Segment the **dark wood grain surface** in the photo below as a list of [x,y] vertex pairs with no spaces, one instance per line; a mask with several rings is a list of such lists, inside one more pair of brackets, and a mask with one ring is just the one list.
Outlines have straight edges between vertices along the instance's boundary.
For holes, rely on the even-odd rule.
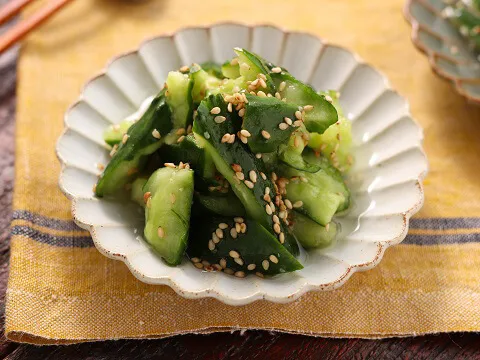
[[[238,332],[206,335],[192,335],[178,336],[161,340],[131,340],[109,341],[63,346],[49,346],[39,347],[31,345],[11,343],[2,335],[0,342],[0,358],[13,359],[212,359],[234,358],[239,359],[446,359],[480,359],[480,334],[445,334],[382,340],[338,339],[315,338],[304,336],[274,333],[262,331],[249,331],[242,333]],[[0,58],[0,321],[3,329],[4,299],[8,275],[9,239],[14,173],[15,75],[15,62]],[[7,1],[0,0],[0,5]]]

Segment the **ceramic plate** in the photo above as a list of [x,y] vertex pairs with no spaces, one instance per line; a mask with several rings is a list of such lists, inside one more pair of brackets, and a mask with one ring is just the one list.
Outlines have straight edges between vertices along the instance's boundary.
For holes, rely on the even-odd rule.
[[405,16],[412,26],[412,31],[411,35],[413,43],[428,56],[429,61],[434,71],[441,76],[452,82],[457,92],[472,102],[480,105],[480,63],[474,53],[468,46],[464,38],[459,34],[454,26],[446,19],[442,15],[442,11],[448,4],[442,0],[408,0],[405,6],[404,11]]
[[[98,250],[109,257],[123,261],[137,278],[147,283],[168,285],[181,295],[190,298],[214,297],[228,304],[241,305],[260,299],[276,302],[289,302],[312,290],[330,290],[340,287],[355,272],[370,269],[378,264],[387,248],[402,241],[407,234],[409,219],[423,204],[422,180],[427,170],[427,162],[421,146],[423,132],[411,117],[407,102],[389,87],[389,83],[383,75],[349,51],[306,33],[287,32],[272,26],[247,26],[231,23],[214,25],[210,27],[182,29],[172,35],[155,37],[144,42],[138,50],[115,58],[109,63],[103,73],[88,82],[78,100],[65,114],[65,131],[57,142],[57,153],[62,165],[60,188],[72,201],[72,211],[75,223],[90,232]],[[346,215],[335,218],[341,228],[337,241],[330,248],[309,252],[303,270],[266,279],[251,276],[241,279],[221,273],[199,271],[186,258],[180,266],[168,267],[149,248],[142,239],[143,213],[135,205],[127,206],[116,201],[94,198],[92,189],[100,172],[95,164],[109,162],[108,150],[101,137],[107,124],[117,123],[136,110],[147,97],[157,93],[165,80],[168,71],[193,62],[215,61],[221,63],[233,56],[233,46],[244,47],[290,70],[293,75],[319,89],[335,89],[341,92],[341,103],[353,126],[355,164],[349,175],[348,181],[352,192],[353,205]]]

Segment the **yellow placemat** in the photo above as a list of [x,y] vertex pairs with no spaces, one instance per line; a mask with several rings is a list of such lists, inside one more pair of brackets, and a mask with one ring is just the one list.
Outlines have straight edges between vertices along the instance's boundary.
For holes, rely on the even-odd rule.
[[[24,43],[19,65],[16,165],[16,181],[10,275],[7,294],[6,334],[9,339],[44,344],[118,338],[157,337],[188,332],[220,331],[235,328],[258,328],[336,337],[387,337],[451,331],[480,331],[480,109],[468,105],[453,92],[449,84],[433,75],[424,56],[415,50],[409,39],[410,28],[401,15],[402,1],[290,1],[268,0],[219,1],[155,0],[140,2],[96,0],[82,0],[74,2]],[[403,244],[388,250],[381,264],[373,270],[355,275],[338,292],[310,293],[294,303],[283,305],[261,302],[239,307],[226,306],[213,299],[187,300],[178,296],[168,287],[147,285],[136,280],[122,263],[107,259],[93,248],[87,233],[76,228],[71,220],[69,201],[57,189],[59,166],[54,154],[54,145],[63,128],[63,113],[78,95],[82,85],[114,55],[135,48],[145,37],[172,31],[187,25],[205,24],[225,20],[242,20],[249,23],[270,22],[292,30],[305,30],[352,49],[388,75],[394,87],[410,100],[413,114],[425,128],[425,146],[432,168],[425,184],[426,204],[412,224],[411,234]]]

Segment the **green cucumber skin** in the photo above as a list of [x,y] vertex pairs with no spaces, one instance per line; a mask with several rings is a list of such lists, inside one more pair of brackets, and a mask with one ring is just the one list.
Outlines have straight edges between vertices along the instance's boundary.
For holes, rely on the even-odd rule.
[[[262,226],[254,220],[245,219],[246,228],[246,232],[238,234],[237,238],[232,238],[230,231],[232,227],[235,227],[235,223],[231,217],[219,216],[217,217],[201,217],[193,218],[192,223],[192,232],[190,236],[187,253],[190,258],[197,258],[208,261],[211,264],[220,264],[220,259],[225,259],[227,263],[227,267],[235,271],[243,271],[245,274],[259,272],[266,275],[274,275],[299,270],[304,268],[298,261],[286,248],[282,246],[274,236]],[[223,236],[219,243],[215,244],[215,248],[213,251],[209,249],[209,242],[220,223],[224,223],[228,225],[227,229],[222,230]],[[231,250],[237,251],[240,255],[244,263],[243,265],[237,264],[229,254]],[[268,270],[263,269],[262,262],[265,260],[269,260],[269,264]],[[274,255],[278,260],[277,264],[270,261],[270,255]],[[256,268],[253,270],[246,269],[248,264],[255,264]]]
[[[266,187],[270,188],[273,195],[274,188],[263,162],[252,154],[246,145],[237,140],[233,144],[221,143],[221,139],[225,133],[236,134],[240,126],[240,120],[237,114],[228,112],[227,107],[221,95],[213,95],[201,102],[197,110],[197,116],[194,123],[193,129],[195,136],[199,142],[211,155],[219,172],[227,179],[236,195],[244,205],[249,217],[256,220],[266,228],[273,233],[273,224],[272,216],[267,214],[265,209],[266,203],[263,199]],[[248,188],[245,183],[238,180],[230,165],[239,164],[242,168],[246,180],[249,179],[249,171],[254,170],[257,176],[257,181],[252,189]],[[285,241],[284,245],[294,256],[298,255],[299,251],[297,242],[289,232],[285,224],[281,222],[281,230],[285,236]],[[220,114],[226,117],[226,121],[220,124],[214,122],[215,115],[210,114],[210,109],[218,106],[221,110]],[[261,177],[260,172],[266,173],[267,177],[266,181]]]
[[221,80],[222,78],[223,80],[224,76],[222,72],[222,66],[214,62],[207,61],[209,62],[200,63],[200,67],[206,72],[210,75],[215,77]]
[[324,248],[331,245],[335,239],[337,232],[337,226],[335,222],[330,222],[328,230],[323,226],[310,219],[310,218],[294,210],[291,229],[296,238],[305,249],[317,249]]
[[223,196],[219,196],[199,194],[195,194],[195,200],[199,205],[198,213],[201,213],[206,210],[218,215],[227,216],[245,216],[246,214],[245,208],[238,198],[231,192],[229,192]]
[[[243,117],[242,129],[249,131],[251,135],[248,139],[248,145],[252,152],[257,153],[266,153],[276,151],[280,145],[288,141],[291,134],[296,128],[292,126],[288,126],[284,131],[279,128],[279,124],[284,123],[284,118],[287,117],[291,119],[295,119],[295,113],[299,108],[293,104],[288,104],[274,97],[259,97],[248,94],[246,95],[248,102],[245,106],[245,113]],[[262,130],[267,131],[271,136],[268,140],[261,135]]]
[[165,99],[165,92],[163,89],[158,96],[154,99],[145,113],[141,118],[130,127],[127,133],[129,137],[125,144],[120,143],[117,151],[106,167],[96,185],[95,193],[98,197],[102,197],[106,195],[113,195],[138,176],[138,171],[142,170],[147,161],[147,156],[153,153],[164,143],[162,138],[158,139],[151,134],[155,128],[163,138],[172,130],[171,113]]
[[[150,197],[145,208],[145,222],[144,235],[146,240],[151,246],[154,251],[163,258],[168,265],[174,266],[180,264],[183,258],[187,245],[190,223],[191,208],[193,196],[194,179],[192,170],[164,167],[154,172],[142,189],[145,193],[150,192]],[[160,226],[164,231],[164,236],[162,239],[157,232]]]
[[212,158],[205,152],[205,150],[198,146],[197,142],[193,134],[187,134],[181,143],[168,144],[163,145],[158,151],[164,162],[171,162],[178,165],[180,162],[189,163],[191,168],[194,170],[197,175],[205,179],[213,179],[216,171]]
[[317,132],[321,134],[331,125],[338,121],[338,115],[334,105],[327,101],[324,96],[319,94],[312,88],[296,79],[288,73],[283,72],[281,73],[272,73],[270,74],[277,87],[278,87],[281,82],[287,83],[285,89],[280,92],[281,97],[286,99],[287,103],[293,103],[300,106],[313,105],[314,109],[305,113],[305,125],[308,131],[313,132]]

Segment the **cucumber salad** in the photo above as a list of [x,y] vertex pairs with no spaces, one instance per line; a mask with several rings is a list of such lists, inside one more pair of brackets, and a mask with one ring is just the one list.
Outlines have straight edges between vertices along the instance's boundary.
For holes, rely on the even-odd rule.
[[294,271],[304,268],[298,258],[302,246],[306,250],[328,246],[336,238],[337,226],[332,216],[349,208],[350,192],[342,177],[351,164],[351,123],[344,117],[338,102],[338,93],[334,91],[316,91],[310,86],[298,80],[287,71],[244,49],[235,48],[236,57],[221,66],[213,63],[195,64],[169,73],[163,88],[137,119],[129,118],[106,129],[104,136],[106,143],[111,146],[111,159],[93,189],[97,197],[114,197],[126,193],[145,210],[144,240],[171,267],[180,264],[186,255],[198,270],[220,271],[239,277],[255,274],[261,277]]

